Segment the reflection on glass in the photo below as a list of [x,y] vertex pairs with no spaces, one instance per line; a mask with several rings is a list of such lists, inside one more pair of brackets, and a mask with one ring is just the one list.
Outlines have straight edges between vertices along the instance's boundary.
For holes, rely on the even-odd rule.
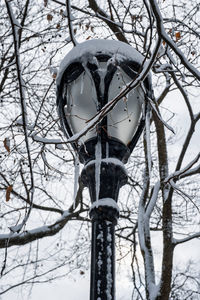
[[[96,114],[97,110],[97,99],[96,92],[93,81],[89,74],[90,73],[83,72],[77,79],[67,86],[67,95],[68,103],[65,107],[65,114],[71,127],[72,133],[78,133],[86,126],[88,121]],[[96,130],[92,128],[86,135],[82,137],[82,141],[84,141],[95,136],[96,134]]]
[[[98,103],[95,85],[91,74],[89,70],[87,70],[80,75],[77,79],[67,86],[67,93],[66,95],[68,102],[65,108],[65,114],[72,131],[75,134],[81,131],[96,114],[102,104]],[[145,97],[140,86],[130,92],[118,102],[111,112],[107,116],[107,126],[104,128],[107,133],[108,137],[116,138],[127,145],[131,140],[136,130],[141,116],[142,104],[141,100]],[[113,100],[132,80],[122,69],[118,68],[113,77],[109,86],[108,97],[105,102]],[[101,79],[99,83],[100,85],[100,93],[104,96],[104,79],[107,72],[107,62],[100,62],[98,68],[98,72]],[[85,142],[87,140],[96,136],[98,131],[94,128],[81,138],[81,142]]]
[[[124,144],[128,144],[132,138],[137,128],[141,116],[142,104],[140,99],[144,99],[143,92],[141,87],[137,87],[120,100],[114,108],[108,115],[108,126],[107,128],[109,137],[110,136],[121,140]],[[114,98],[125,88],[127,84],[133,80],[122,70],[118,70],[114,75],[109,88],[108,101],[110,101]],[[132,130],[129,129],[132,128]]]

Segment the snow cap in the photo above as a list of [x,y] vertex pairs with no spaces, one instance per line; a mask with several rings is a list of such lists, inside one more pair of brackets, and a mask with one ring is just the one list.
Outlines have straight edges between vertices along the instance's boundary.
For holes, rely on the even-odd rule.
[[59,71],[57,76],[57,80],[56,81],[58,87],[62,78],[62,76],[67,67],[72,63],[76,61],[80,61],[84,64],[84,60],[88,59],[88,55],[92,56],[91,57],[101,53],[108,55],[112,57],[114,53],[115,54],[117,55],[118,62],[120,55],[123,59],[132,60],[140,64],[142,64],[142,63],[144,59],[143,55],[141,54],[135,49],[126,43],[114,40],[92,39],[94,40],[89,40],[79,44],[74,47],[64,58],[61,62],[60,64]]

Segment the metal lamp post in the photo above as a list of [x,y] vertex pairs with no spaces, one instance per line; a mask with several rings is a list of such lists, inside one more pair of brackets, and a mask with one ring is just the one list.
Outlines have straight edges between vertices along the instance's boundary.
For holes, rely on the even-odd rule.
[[[147,76],[142,86],[138,86],[119,101],[112,110],[100,121],[96,127],[91,129],[76,142],[71,145],[78,153],[80,162],[84,164],[81,176],[82,183],[88,187],[92,203],[90,211],[90,215],[92,222],[91,271],[90,300],[115,300],[115,227],[119,214],[117,202],[119,190],[127,181],[127,175],[124,166],[142,132],[145,121],[145,98],[151,94],[151,79]],[[95,40],[82,43],[72,49],[62,61],[57,81],[57,103],[61,124],[65,134],[68,138],[80,132],[87,124],[107,103],[113,100],[137,75],[141,68],[143,58],[138,52],[128,45],[117,41]]]

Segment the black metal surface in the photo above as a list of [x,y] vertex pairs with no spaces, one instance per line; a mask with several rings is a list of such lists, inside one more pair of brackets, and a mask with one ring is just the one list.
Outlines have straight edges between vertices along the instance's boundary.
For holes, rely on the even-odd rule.
[[90,300],[99,300],[97,299],[106,300],[115,300],[115,225],[111,222],[103,220],[92,220],[92,236],[91,259],[91,273],[90,296]]
[[88,187],[89,189],[91,199],[92,203],[99,199],[108,198],[110,198],[116,201],[117,201],[120,187],[127,183],[127,176],[124,170],[120,165],[117,165],[113,163],[109,163],[103,162],[101,163],[100,172],[100,176],[99,197],[100,198],[96,199],[96,184],[95,167],[95,163],[90,164],[84,168],[81,175],[81,179],[84,185]]
[[[107,138],[102,140],[101,141],[102,153],[101,158],[112,157],[112,158],[116,158],[123,162],[124,163],[126,163],[130,155],[130,151],[129,148],[118,140],[113,138]],[[81,163],[86,164],[90,161],[95,159],[95,151],[96,145],[99,139],[98,137],[89,140],[85,142],[85,144],[80,147],[78,152],[79,156],[79,159]]]
[[83,184],[89,188],[92,205],[90,212],[90,216],[92,220],[92,235],[91,258],[91,272],[90,295],[90,300],[115,300],[115,225],[117,224],[117,220],[119,216],[119,212],[116,205],[112,205],[112,202],[117,202],[120,187],[127,183],[127,178],[126,172],[122,166],[111,162],[101,162],[99,180],[100,178],[99,195],[97,195],[96,188],[97,190],[95,174],[95,161],[93,162],[89,162],[82,171],[81,177]]

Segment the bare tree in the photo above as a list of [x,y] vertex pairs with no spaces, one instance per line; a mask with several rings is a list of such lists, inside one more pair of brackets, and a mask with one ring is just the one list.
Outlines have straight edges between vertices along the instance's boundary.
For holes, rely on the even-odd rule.
[[[133,284],[133,295],[128,299],[198,299],[200,292],[198,272],[191,263],[178,269],[174,262],[175,249],[200,238],[199,223],[199,190],[200,156],[199,147],[194,144],[199,128],[200,113],[198,104],[200,74],[198,70],[199,62],[199,1],[161,1],[151,0],[147,1],[95,0],[72,1],[54,0],[35,1],[5,0],[1,8],[0,59],[0,158],[1,230],[0,240],[1,256],[1,295],[21,285],[32,287],[35,283],[47,282],[66,276],[74,270],[84,270],[88,268],[88,260],[90,245],[88,209],[90,205],[87,192],[80,181],[75,200],[73,194],[73,172],[76,156],[62,134],[56,109],[55,81],[60,60],[77,43],[93,38],[116,39],[129,44],[143,54],[145,64],[137,78],[130,88],[134,88],[151,69],[155,98],[148,101],[153,113],[147,117],[145,132],[128,163],[129,181],[122,193],[127,195],[118,199],[121,210],[120,219],[116,232],[119,263],[125,257],[130,256]],[[161,240],[162,259],[160,270],[156,265],[155,236]],[[177,105],[182,107],[182,115],[180,119],[176,111]],[[143,258],[143,264],[139,263],[141,253]],[[108,112],[104,110],[104,114],[99,114],[100,119]],[[121,101],[121,95],[114,101]]]

